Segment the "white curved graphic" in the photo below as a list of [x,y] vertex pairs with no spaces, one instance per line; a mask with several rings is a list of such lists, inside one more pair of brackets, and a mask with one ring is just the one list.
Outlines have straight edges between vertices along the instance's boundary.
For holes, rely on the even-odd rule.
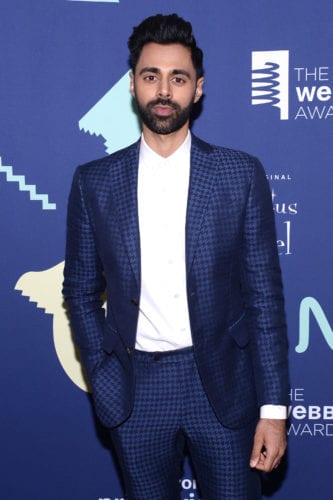
[[68,376],[78,387],[85,391],[89,390],[83,374],[77,350],[73,342],[68,319],[63,303],[62,291],[63,271],[64,263],[62,262],[52,268],[36,272],[28,272],[21,276],[15,286],[15,289],[21,291],[23,296],[27,296],[31,302],[35,302],[37,307],[44,309],[46,314],[53,314],[53,334],[55,349],[61,365]]

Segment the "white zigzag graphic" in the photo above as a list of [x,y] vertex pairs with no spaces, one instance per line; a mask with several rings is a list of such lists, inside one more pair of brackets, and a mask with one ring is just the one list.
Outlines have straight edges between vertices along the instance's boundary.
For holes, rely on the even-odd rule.
[[26,184],[25,177],[24,175],[17,175],[13,174],[13,170],[12,166],[6,166],[2,165],[1,156],[0,159],[0,172],[6,173],[6,178],[7,182],[14,182],[18,183],[20,191],[28,191],[30,196],[30,201],[41,201],[42,203],[43,210],[56,210],[56,203],[49,203],[48,194],[37,194],[36,189],[36,185],[30,185]]

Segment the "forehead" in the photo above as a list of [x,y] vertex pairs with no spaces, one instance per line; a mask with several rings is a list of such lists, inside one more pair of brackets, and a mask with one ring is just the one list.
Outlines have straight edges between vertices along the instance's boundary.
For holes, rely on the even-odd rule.
[[146,67],[154,67],[163,70],[171,71],[175,69],[183,69],[189,72],[195,72],[195,70],[192,62],[190,49],[180,44],[159,44],[151,42],[143,46],[137,65],[136,70]]

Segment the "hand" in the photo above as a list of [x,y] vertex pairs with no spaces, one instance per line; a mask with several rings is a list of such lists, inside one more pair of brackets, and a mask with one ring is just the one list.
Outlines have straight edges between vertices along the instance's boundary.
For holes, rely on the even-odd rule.
[[257,425],[254,439],[254,443],[250,463],[250,468],[255,468],[261,471],[269,472],[278,467],[281,459],[285,452],[287,444],[286,441],[286,421],[279,419],[260,419]]

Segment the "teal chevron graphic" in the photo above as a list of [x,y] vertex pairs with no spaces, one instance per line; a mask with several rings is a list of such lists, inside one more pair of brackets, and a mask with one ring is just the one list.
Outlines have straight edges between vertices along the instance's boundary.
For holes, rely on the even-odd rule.
[[30,200],[33,201],[41,201],[43,210],[56,210],[56,203],[49,203],[47,194],[37,194],[35,185],[30,185],[26,184],[25,177],[24,175],[14,175],[12,166],[6,166],[2,165],[1,156],[0,159],[0,172],[5,173],[7,182],[14,182],[18,184],[20,191],[25,191],[29,192]]
[[141,131],[138,118],[133,108],[133,101],[129,89],[129,71],[79,120],[79,129],[88,132],[92,135],[101,136],[105,139],[106,152],[110,154],[115,151],[121,149],[134,142],[139,138]]

